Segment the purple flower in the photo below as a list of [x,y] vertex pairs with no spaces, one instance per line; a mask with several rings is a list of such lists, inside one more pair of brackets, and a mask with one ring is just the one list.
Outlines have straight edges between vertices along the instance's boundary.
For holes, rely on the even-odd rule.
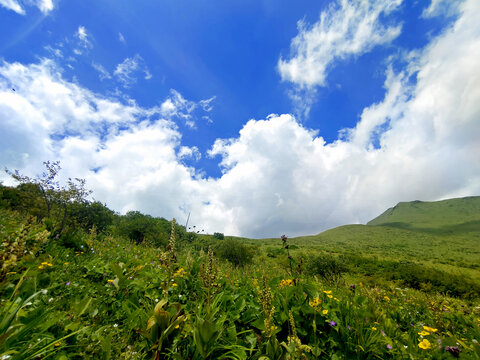
[[392,350],[393,349],[392,345],[388,344],[385,346],[390,350]]
[[287,240],[287,236],[286,235],[282,235],[281,238],[282,241],[286,241]]
[[456,358],[458,358],[460,354],[461,351],[459,347],[455,346],[447,346],[446,345],[445,350],[451,354]]
[[334,327],[335,326],[337,325],[335,321],[331,320],[333,321],[330,321],[330,326]]
[[384,333],[383,329],[380,330],[382,336],[386,336],[385,331]]
[[66,286],[69,286],[70,285],[70,281],[69,280],[66,284]]
[[356,285],[355,284],[351,284],[350,286],[350,290],[354,291],[356,287]]

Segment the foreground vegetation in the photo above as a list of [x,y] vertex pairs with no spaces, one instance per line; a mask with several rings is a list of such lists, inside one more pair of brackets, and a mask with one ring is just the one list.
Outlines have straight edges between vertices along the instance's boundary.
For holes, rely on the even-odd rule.
[[[69,198],[63,191],[75,192],[76,187],[49,189],[46,202],[38,185],[30,180],[16,188],[1,187],[0,230],[2,266],[0,280],[0,359],[240,359],[417,359],[480,358],[480,307],[477,277],[468,256],[459,250],[450,256],[463,256],[466,267],[455,267],[456,273],[449,271],[456,263],[447,263],[445,269],[432,264],[437,252],[397,256],[388,256],[388,242],[380,240],[381,225],[359,227],[369,232],[371,248],[362,248],[368,242],[359,235],[359,243],[354,243],[349,235],[352,229],[337,229],[339,245],[329,241],[331,234],[295,239],[253,240],[204,235],[167,221],[132,212],[124,216],[116,215],[101,204],[88,202],[83,197]],[[437,238],[436,249],[448,240],[440,234],[426,234]],[[403,250],[407,253],[417,246],[407,241]],[[392,231],[414,231],[390,227],[383,227]]]

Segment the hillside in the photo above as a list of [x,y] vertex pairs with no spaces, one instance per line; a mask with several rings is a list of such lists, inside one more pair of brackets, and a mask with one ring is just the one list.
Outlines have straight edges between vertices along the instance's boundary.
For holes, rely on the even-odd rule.
[[[384,261],[395,263],[410,262],[448,274],[455,274],[459,276],[468,276],[480,285],[480,196],[434,202],[422,202],[418,201],[401,203],[385,212],[365,225],[346,225],[331,229],[316,235],[292,238],[291,242],[295,245],[294,252],[308,256],[321,253],[328,254],[341,258],[344,263],[350,266],[360,258],[362,262],[378,262],[369,265],[376,269],[373,273],[381,274],[383,270],[379,262]],[[273,239],[265,239],[260,242],[267,253],[271,255],[278,254],[281,249],[280,241]],[[247,241],[251,244],[259,244],[259,241]],[[361,273],[365,273],[364,269],[355,269]]]
[[440,234],[465,232],[480,231],[480,196],[472,197],[459,198],[433,202],[411,201],[413,202],[402,202],[387,210],[382,214],[369,222],[367,225],[380,225]]
[[[47,359],[236,359],[240,360],[279,359],[404,359],[408,358],[443,359],[462,351],[462,358],[479,358],[480,276],[479,232],[434,233],[381,225],[346,225],[309,237],[256,240],[194,233],[163,218],[156,218],[133,211],[123,215],[115,214],[100,203],[61,201],[61,190],[50,190],[51,198],[43,198],[36,185],[16,188],[0,187],[0,321],[0,359],[20,360]],[[465,217],[450,225],[463,224],[475,218],[473,212],[465,212]]]

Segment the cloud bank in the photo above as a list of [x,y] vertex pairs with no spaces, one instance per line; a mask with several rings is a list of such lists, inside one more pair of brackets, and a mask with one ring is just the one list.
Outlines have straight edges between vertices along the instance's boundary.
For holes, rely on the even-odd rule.
[[[343,130],[338,140],[327,144],[318,132],[303,125],[291,115],[270,115],[264,120],[249,120],[234,138],[216,140],[206,155],[219,160],[223,175],[218,178],[205,178],[194,168],[186,165],[183,160],[202,156],[196,147],[185,147],[176,121],[189,119],[193,108],[210,110],[210,100],[194,102],[174,91],[156,107],[145,109],[130,101],[125,102],[103,97],[66,80],[53,62],[48,60],[29,65],[3,62],[0,66],[0,133],[4,134],[0,148],[0,165],[32,175],[40,172],[42,160],[58,159],[62,162],[65,176],[83,177],[95,192],[94,196],[116,210],[123,212],[134,209],[166,218],[176,217],[182,223],[191,211],[191,222],[207,231],[254,237],[311,234],[340,224],[366,222],[397,202],[417,199],[430,200],[480,194],[480,51],[480,2],[472,0],[461,4],[457,21],[417,54],[414,60],[400,72],[387,65],[385,72],[385,95],[383,100],[364,109],[355,127]],[[380,27],[380,35],[388,33],[391,27]],[[322,80],[323,73],[314,76]]]

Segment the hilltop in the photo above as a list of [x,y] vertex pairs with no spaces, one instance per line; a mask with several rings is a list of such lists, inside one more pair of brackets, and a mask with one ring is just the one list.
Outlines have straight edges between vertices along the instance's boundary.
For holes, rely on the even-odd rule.
[[367,225],[380,225],[425,232],[430,232],[439,234],[444,233],[452,233],[476,231],[480,231],[480,196],[471,197],[458,198],[432,202],[415,201],[409,202],[401,202],[389,209],[379,216],[367,223]]

